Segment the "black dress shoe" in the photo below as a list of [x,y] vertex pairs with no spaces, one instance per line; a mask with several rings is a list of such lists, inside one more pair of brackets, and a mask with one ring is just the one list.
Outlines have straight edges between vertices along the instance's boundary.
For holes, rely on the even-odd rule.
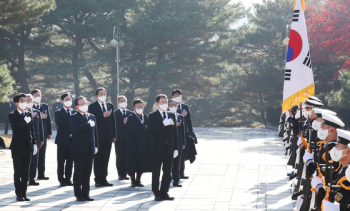
[[84,201],[86,200],[82,197],[76,197],[76,201]]
[[181,187],[183,186],[177,183],[173,183],[173,186],[176,187]]
[[67,186],[66,182],[64,181],[60,181],[60,186]]
[[288,173],[287,174],[288,177],[294,174],[294,171],[292,171]]
[[123,176],[119,176],[118,179],[119,180],[124,180],[124,177]]
[[153,200],[157,201],[161,201],[161,197],[159,195],[155,195],[155,199]]
[[298,200],[296,199],[304,192],[301,191],[293,193],[291,197],[293,201],[294,200]]
[[22,196],[25,202],[26,201],[30,201],[29,197],[28,199],[26,195],[27,194],[22,194]]
[[102,187],[101,183],[95,183],[95,187]]
[[111,184],[106,181],[104,182],[103,183],[102,181],[101,186],[113,186],[113,184]]
[[66,181],[66,185],[69,186],[73,186],[73,183],[70,181]]
[[94,201],[94,199],[90,197],[83,197],[85,201]]
[[29,183],[29,185],[36,186],[38,186],[40,184],[37,182],[34,181],[36,180],[30,180]]
[[126,176],[124,176],[124,180],[129,180],[130,178]]
[[43,180],[49,180],[49,177],[42,176],[38,176],[38,179]]
[[131,187],[136,187],[137,185],[136,186],[136,181],[133,181],[132,179],[131,183]]
[[167,194],[163,196],[161,196],[162,201],[163,200],[173,200],[176,198],[172,197],[171,197]]
[[140,180],[136,180],[136,186],[140,187],[144,187],[144,186],[141,182]]
[[24,201],[24,199],[22,195],[19,194],[16,196],[16,200],[19,201]]
[[184,176],[180,176],[180,179],[189,179],[189,177],[187,176],[182,175]]

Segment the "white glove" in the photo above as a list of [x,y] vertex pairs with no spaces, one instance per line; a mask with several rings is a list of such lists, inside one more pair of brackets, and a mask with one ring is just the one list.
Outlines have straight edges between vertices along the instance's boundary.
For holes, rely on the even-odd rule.
[[309,152],[308,150],[305,150],[305,153],[303,157],[304,162],[308,164],[308,162],[313,162],[314,154],[314,152],[310,153]]
[[36,155],[37,153],[37,145],[35,144],[33,144],[33,155]]
[[173,158],[176,158],[178,155],[178,150],[174,150]]
[[91,120],[89,120],[88,122],[92,128],[93,127],[95,126],[95,122]]
[[[322,187],[323,187],[322,179],[317,176],[315,175],[317,174],[313,174],[313,179],[312,177],[311,183],[312,187],[317,191],[318,191],[318,188]],[[317,186],[318,186],[320,187],[317,188]]]
[[95,150],[94,154],[96,154],[98,152],[98,148],[96,147],[95,146]]
[[163,122],[164,126],[172,125],[174,123],[172,119],[171,118],[169,119],[164,119]]
[[322,202],[322,206],[324,211],[340,211],[339,204],[340,203],[335,202],[333,203],[326,200],[323,200]]
[[27,122],[25,123],[30,123],[31,122],[31,118],[27,116],[23,119]]
[[299,137],[297,143],[298,148],[302,143],[302,141],[301,137]]
[[295,119],[299,119],[300,117],[300,110],[297,110],[297,113],[295,115]]

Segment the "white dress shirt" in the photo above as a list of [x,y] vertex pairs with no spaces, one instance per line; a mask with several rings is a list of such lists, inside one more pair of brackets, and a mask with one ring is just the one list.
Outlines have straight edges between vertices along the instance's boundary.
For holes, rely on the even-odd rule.
[[[104,104],[105,110],[106,111],[108,111],[107,107],[106,102],[102,103]],[[102,111],[103,111],[102,104],[99,100],[98,102],[100,106]]]
[[159,108],[158,110],[160,113],[163,119],[164,119],[163,116],[163,112],[165,112],[166,118],[167,120],[168,118],[168,112],[166,111],[161,111]]

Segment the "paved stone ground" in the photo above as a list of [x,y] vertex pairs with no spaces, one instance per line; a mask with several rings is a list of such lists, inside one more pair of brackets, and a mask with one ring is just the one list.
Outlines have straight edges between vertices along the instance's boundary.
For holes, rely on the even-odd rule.
[[56,147],[53,140],[49,141],[46,162],[46,174],[51,179],[47,181],[40,181],[40,187],[28,186],[28,196],[31,202],[16,202],[13,183],[13,168],[10,150],[5,155],[0,157],[0,210],[77,210],[81,211],[92,210],[161,210],[169,211],[174,210],[270,210],[289,211],[293,209],[288,181],[286,175],[287,170],[282,141],[277,136],[276,132],[266,129],[238,128],[194,128],[200,143],[196,145],[198,153],[197,160],[192,164],[186,163],[186,174],[190,176],[190,180],[182,180],[182,188],[171,188],[169,194],[175,197],[174,201],[165,201],[157,202],[153,201],[154,196],[151,191],[151,173],[147,173],[142,176],[142,181],[145,186],[144,188],[131,188],[129,182],[123,181],[118,181],[115,163],[115,154],[113,149],[111,155],[108,180],[115,186],[99,188],[94,187],[93,174],[91,178],[91,197],[96,200],[92,202],[76,202],[73,193],[73,187],[59,187],[56,174]]

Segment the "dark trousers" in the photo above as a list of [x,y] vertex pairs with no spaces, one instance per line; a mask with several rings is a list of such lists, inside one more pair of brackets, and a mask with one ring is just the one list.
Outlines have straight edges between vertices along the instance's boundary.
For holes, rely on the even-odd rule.
[[127,143],[126,141],[122,142],[115,142],[116,161],[116,165],[119,177],[120,176],[121,176],[125,177],[127,174],[127,158],[128,154]]
[[90,178],[92,170],[93,158],[93,153],[91,148],[89,146],[88,152],[86,153],[77,153],[73,152],[74,168],[73,182],[74,184],[74,193],[76,197],[83,197],[87,198],[89,196],[90,186]]
[[25,194],[27,190],[27,185],[29,174],[29,170],[32,152],[32,150],[28,149],[25,149],[21,150],[11,150],[12,157],[13,161],[14,173],[14,182],[15,190],[16,194]]
[[37,148],[38,150],[36,155],[32,155],[30,166],[29,180],[33,180],[35,179],[37,174],[38,160],[39,155],[40,151],[39,149],[40,147],[40,141],[38,141]]
[[[45,175],[45,159],[46,153],[47,141],[44,141],[44,143],[42,147],[41,147],[39,151],[38,164],[38,177],[44,177]],[[47,136],[45,137],[44,135],[44,139],[48,138],[47,137]]]
[[[170,152],[166,149],[164,149],[164,152],[160,153],[152,153],[152,190],[154,194],[154,195],[158,195],[162,196],[166,195],[169,190],[169,186],[171,181],[171,175],[173,160],[173,152]],[[161,167],[163,172],[162,181],[160,191],[159,188],[159,179],[160,175]]]
[[4,134],[8,134],[9,120],[7,116],[5,119],[5,129]]
[[63,181],[67,182],[71,181],[72,172],[73,164],[73,153],[69,150],[71,145],[71,142],[69,142],[69,144],[65,146],[63,145],[57,145],[57,175],[59,182]]
[[184,175],[185,165],[186,150],[186,148],[182,150],[180,151],[182,151],[181,154],[180,169],[180,176],[184,176],[185,174]]
[[182,150],[180,147],[178,151],[178,155],[177,157],[173,159],[173,166],[172,171],[173,183],[178,184],[180,180],[180,168],[181,164]]
[[109,142],[106,138],[103,140],[99,140],[99,144],[98,153],[97,152],[94,156],[94,166],[95,182],[107,182],[106,178],[108,174],[108,166],[110,155],[112,144],[112,142]]

